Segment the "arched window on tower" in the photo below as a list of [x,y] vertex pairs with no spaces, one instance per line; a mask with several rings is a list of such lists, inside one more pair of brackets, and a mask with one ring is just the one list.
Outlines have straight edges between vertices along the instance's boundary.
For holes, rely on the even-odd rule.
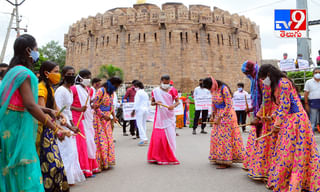
[[211,44],[210,34],[208,32],[207,36],[208,44]]

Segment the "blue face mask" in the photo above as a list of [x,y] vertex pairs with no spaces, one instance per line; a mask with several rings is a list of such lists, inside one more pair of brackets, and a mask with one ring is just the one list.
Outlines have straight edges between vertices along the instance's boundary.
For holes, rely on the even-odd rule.
[[31,58],[32,56],[33,62],[34,63],[36,63],[39,59],[39,57],[40,55],[38,51],[33,51],[33,49],[30,53]]
[[240,87],[238,89],[239,93],[240,92],[244,89]]
[[112,84],[110,81],[107,81],[107,91],[109,95],[112,95],[113,93],[114,92],[118,89],[113,85]]

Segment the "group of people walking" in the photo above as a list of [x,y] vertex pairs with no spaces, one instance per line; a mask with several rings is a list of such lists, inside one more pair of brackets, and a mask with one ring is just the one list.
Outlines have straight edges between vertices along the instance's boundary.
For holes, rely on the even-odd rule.
[[[77,75],[73,67],[66,66],[60,71],[59,65],[53,62],[46,61],[41,64],[39,80],[31,70],[33,65],[39,58],[36,41],[32,36],[24,34],[17,38],[14,44],[14,55],[8,68],[4,73],[0,88],[0,166],[1,172],[0,191],[69,191],[71,185],[81,182],[99,172],[115,165],[115,149],[113,135],[113,123],[117,122],[114,106],[115,92],[123,81],[117,77],[112,77],[100,85],[100,80],[95,78],[91,83],[91,72],[83,68]],[[196,99],[200,96],[210,97],[210,113],[206,110],[198,110],[193,106],[194,114],[189,113],[192,134],[196,134],[200,113],[202,116],[201,133],[206,135],[205,126],[208,123],[212,124],[210,139],[209,161],[217,165],[217,169],[226,169],[234,163],[243,163],[243,169],[247,171],[250,178],[266,182],[268,188],[274,191],[320,191],[320,159],[311,124],[301,102],[297,89],[292,81],[282,72],[272,65],[260,65],[251,61],[246,61],[242,66],[242,71],[251,81],[251,94],[252,108],[246,110],[245,114],[236,112],[233,107],[233,93],[227,84],[212,77],[203,78],[194,93]],[[173,86],[170,76],[164,74],[160,80],[160,87],[155,88],[151,94],[151,105],[156,107],[152,133],[150,141],[147,136],[146,121],[148,116],[149,96],[144,90],[144,84],[136,79],[125,97],[134,102],[134,109],[130,116],[135,116],[135,121],[131,121],[131,135],[140,138],[139,145],[149,145],[147,158],[148,162],[163,165],[176,165],[180,163],[176,156],[176,117],[174,109],[188,100],[194,102],[193,98],[183,98]],[[238,119],[244,119],[251,110],[253,118],[246,147],[244,147]],[[242,94],[244,84],[238,84],[238,94]],[[185,124],[186,118],[181,118],[181,124]],[[184,106],[184,114],[188,110]],[[179,98],[185,101],[179,103]],[[127,135],[124,127],[124,135]]]

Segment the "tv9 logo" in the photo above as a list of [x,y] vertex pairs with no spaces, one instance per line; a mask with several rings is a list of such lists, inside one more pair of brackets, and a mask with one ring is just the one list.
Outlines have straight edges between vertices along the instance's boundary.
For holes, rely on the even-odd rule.
[[307,14],[305,9],[293,9],[289,10],[275,10],[274,25],[274,29],[276,33],[282,37],[305,37],[306,35]]

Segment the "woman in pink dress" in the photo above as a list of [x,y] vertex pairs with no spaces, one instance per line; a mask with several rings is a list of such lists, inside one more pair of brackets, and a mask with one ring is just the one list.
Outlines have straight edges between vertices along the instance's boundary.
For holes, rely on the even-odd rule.
[[209,158],[210,162],[218,164],[217,169],[224,169],[231,166],[232,163],[239,163],[243,162],[244,150],[242,138],[239,127],[237,121],[236,114],[232,106],[232,94],[228,86],[222,82],[213,78],[207,78],[203,80],[204,87],[211,90],[212,96],[212,101],[214,106],[213,115],[214,123],[212,129],[211,136],[210,153]]
[[[90,85],[91,75],[91,71],[84,69],[79,72],[79,74],[76,79],[77,85],[70,88],[73,94],[73,102],[71,106],[72,114],[73,121],[75,125],[79,124],[78,128],[83,135],[88,138],[83,138],[79,133],[76,137],[78,153],[79,158],[80,166],[83,172],[86,177],[91,177],[93,174],[98,172],[98,165],[94,155],[89,153],[94,150],[91,145],[88,145],[90,138],[94,139],[94,134],[88,134],[87,127],[84,126],[85,113],[88,109],[88,104],[90,104],[90,99],[88,94],[85,89]],[[81,121],[79,121],[82,112],[83,113]],[[88,98],[83,99],[83,95]]]
[[178,95],[173,95],[173,92],[169,92],[170,86],[170,78],[167,74],[161,77],[161,86],[153,90],[152,95],[152,105],[156,105],[156,110],[153,128],[148,154],[148,162],[152,163],[156,163],[162,165],[168,164],[175,165],[180,164],[175,155],[176,145],[176,131],[175,133],[176,124],[175,115],[173,109],[179,105]]
[[111,121],[112,116],[116,122],[113,106],[113,99],[115,92],[122,82],[121,78],[113,77],[109,79],[104,83],[102,87],[96,91],[95,97],[93,101],[93,107],[95,111],[94,118],[95,139],[96,147],[97,148],[96,155],[99,166],[99,171],[106,169],[115,164],[115,152]]
[[259,71],[259,78],[263,80],[264,84],[271,86],[271,97],[272,101],[278,104],[278,108],[272,114],[269,120],[273,122],[273,131],[278,133],[278,140],[274,150],[272,164],[270,168],[267,186],[275,191],[280,192],[316,191],[320,191],[320,159],[315,139],[308,116],[303,107],[297,91],[294,85],[282,72],[272,65],[268,64],[266,65],[262,65]]

